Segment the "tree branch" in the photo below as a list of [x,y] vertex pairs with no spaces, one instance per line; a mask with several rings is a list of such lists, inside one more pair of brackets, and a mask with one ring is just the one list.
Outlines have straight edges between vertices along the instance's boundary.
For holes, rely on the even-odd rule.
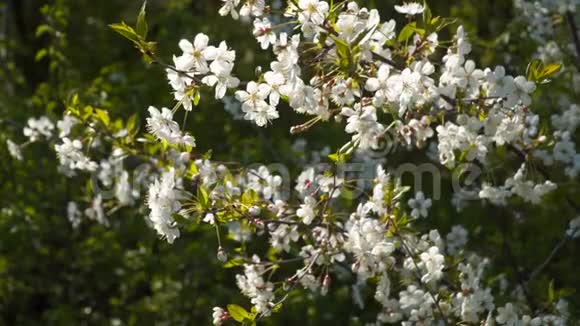
[[[566,18],[569,26],[570,27],[571,37],[575,47],[577,60],[580,60],[580,38],[578,35],[578,29],[575,20],[574,15],[572,12],[568,11],[566,14]],[[577,61],[576,64],[580,66],[580,62]]]
[[537,267],[530,275],[527,281],[526,282],[528,283],[534,279],[552,260],[555,256],[558,251],[563,247],[570,238],[567,234],[552,250],[548,256],[544,261],[544,262]]

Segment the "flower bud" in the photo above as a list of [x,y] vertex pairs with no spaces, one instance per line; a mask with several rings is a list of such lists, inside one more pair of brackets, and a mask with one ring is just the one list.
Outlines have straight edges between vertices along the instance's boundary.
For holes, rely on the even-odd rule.
[[215,223],[215,215],[212,213],[210,212],[206,214],[203,220],[203,221],[212,225],[216,224]]
[[224,175],[228,170],[226,166],[222,164],[221,164],[217,166],[217,171],[220,175]]
[[264,229],[265,224],[263,220],[259,219],[254,219],[253,222],[255,226],[259,229]]
[[225,263],[227,260],[227,254],[225,250],[220,246],[218,249],[217,254],[217,258],[219,262]]
[[180,160],[184,162],[185,162],[189,161],[190,157],[190,153],[186,152],[182,152],[181,154],[180,152]]
[[260,207],[255,206],[251,206],[248,211],[250,215],[255,216],[261,215],[260,214],[261,210]]
[[545,135],[543,135],[539,137],[538,140],[541,144],[542,143],[546,142],[547,138]]
[[331,284],[331,277],[328,275],[330,274],[326,274],[323,280],[322,285],[321,291],[321,295],[325,296],[327,294]]
[[327,289],[330,288],[332,280],[329,274],[326,274],[323,280],[322,286]]

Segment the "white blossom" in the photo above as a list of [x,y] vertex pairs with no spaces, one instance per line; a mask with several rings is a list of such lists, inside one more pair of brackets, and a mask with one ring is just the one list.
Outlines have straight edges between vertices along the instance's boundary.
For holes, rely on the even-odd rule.
[[180,192],[176,185],[176,178],[174,168],[162,173],[161,179],[157,178],[153,183],[149,185],[147,204],[150,210],[149,219],[160,236],[166,239],[169,243],[173,243],[176,238],[179,237],[180,233],[171,214],[177,213],[181,209],[181,205],[178,199],[181,197]]
[[147,126],[150,133],[157,137],[157,139],[166,141],[170,144],[181,145],[187,145],[195,147],[195,141],[193,137],[186,133],[182,133],[179,127],[179,124],[173,120],[173,114],[171,110],[164,108],[160,111],[151,105],[148,109],[150,116],[147,120]]
[[69,115],[65,115],[62,120],[57,121],[57,128],[59,131],[59,136],[60,138],[67,137],[70,133],[73,126],[77,124],[78,120],[74,117]]
[[239,4],[240,0],[221,0],[223,3],[222,7],[220,8],[219,13],[222,16],[226,16],[229,14],[232,18],[237,20],[239,17],[238,11],[236,9]]
[[255,121],[256,125],[263,127],[270,121],[279,117],[278,113],[274,107],[270,105],[265,101],[270,92],[271,88],[266,84],[258,84],[254,82],[251,82],[247,84],[246,91],[236,91],[236,99],[242,103],[242,111],[246,113],[243,119]]
[[54,129],[54,125],[50,119],[45,116],[43,116],[37,119],[35,118],[30,118],[27,122],[27,126],[23,130],[23,134],[30,139],[31,143],[37,141],[43,138],[49,139],[52,135]]
[[439,248],[436,246],[432,246],[425,252],[421,253],[419,257],[424,265],[427,272],[422,276],[421,281],[428,283],[432,281],[439,280],[443,276],[444,260],[444,256],[439,253]]
[[6,142],[7,146],[10,156],[19,161],[22,161],[23,159],[22,153],[21,151],[21,147],[9,139],[7,139]]
[[208,62],[209,61],[216,59],[217,51],[215,47],[208,45],[209,41],[209,37],[202,33],[198,33],[195,37],[193,45],[190,41],[183,39],[179,42],[179,46],[183,53],[183,58],[184,62],[182,66],[182,70],[190,70],[192,67],[197,73],[204,74],[209,71]]
[[312,223],[312,222],[316,216],[315,208],[317,203],[316,199],[310,196],[306,196],[304,199],[304,204],[301,204],[300,207],[296,212],[297,216],[301,218],[304,224],[308,225]]
[[256,18],[253,23],[254,27],[253,33],[257,40],[260,44],[262,49],[267,49],[270,45],[276,43],[276,36],[272,28],[272,26],[267,17],[262,19]]
[[423,191],[418,191],[413,198],[409,199],[408,204],[412,210],[411,214],[414,218],[427,217],[428,215],[428,211],[432,204],[431,199],[425,198]]
[[395,7],[394,7],[397,12],[411,16],[413,15],[417,15],[423,13],[424,9],[423,5],[420,4],[415,2],[407,2],[409,3],[405,3],[402,5],[395,5]]
[[55,144],[55,149],[61,165],[65,166],[72,170],[79,169],[77,170],[94,171],[97,169],[98,165],[96,162],[92,161],[82,152],[83,146],[80,140],[71,140],[67,138],[62,138],[63,144]]

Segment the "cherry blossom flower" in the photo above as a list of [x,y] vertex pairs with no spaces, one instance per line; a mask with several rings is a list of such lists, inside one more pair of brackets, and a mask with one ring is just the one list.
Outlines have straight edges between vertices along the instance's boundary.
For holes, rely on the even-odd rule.
[[411,16],[416,15],[423,13],[424,9],[423,5],[420,4],[415,2],[407,2],[409,3],[405,3],[402,5],[395,5],[394,7],[397,12]]
[[302,218],[302,222],[307,225],[311,224],[315,217],[316,217],[315,208],[317,203],[316,199],[310,196],[306,196],[304,199],[304,204],[301,204],[299,209],[296,212],[297,216],[301,218]]
[[236,9],[240,2],[240,0],[221,0],[223,3],[222,7],[220,8],[219,13],[222,16],[227,16],[229,13],[233,19],[237,20],[239,17],[239,15]]
[[276,44],[276,35],[273,30],[270,21],[266,18],[260,19],[256,18],[254,21],[254,28],[253,33],[257,40],[260,44],[262,49],[266,49],[272,44]]
[[410,199],[408,202],[409,207],[412,209],[411,215],[415,218],[426,217],[428,216],[428,209],[431,207],[432,203],[431,199],[425,198],[423,192],[419,191],[415,194],[415,197]]
[[179,46],[184,54],[183,62],[181,70],[189,70],[193,67],[197,73],[203,74],[207,73],[209,69],[207,62],[215,59],[217,55],[216,47],[208,46],[209,41],[209,37],[202,33],[198,33],[195,37],[193,45],[190,41],[183,39],[179,42]]
[[173,243],[175,239],[179,237],[180,233],[171,214],[177,213],[181,208],[181,204],[179,203],[180,193],[176,186],[175,169],[171,169],[163,173],[160,179],[156,179],[149,187],[147,202],[150,210],[149,218],[159,235],[166,239],[169,243]]
[[426,269],[427,273],[422,276],[422,281],[428,283],[433,281],[438,280],[442,277],[443,273],[444,263],[444,256],[439,253],[439,248],[436,246],[431,246],[427,251],[420,254],[419,256]]

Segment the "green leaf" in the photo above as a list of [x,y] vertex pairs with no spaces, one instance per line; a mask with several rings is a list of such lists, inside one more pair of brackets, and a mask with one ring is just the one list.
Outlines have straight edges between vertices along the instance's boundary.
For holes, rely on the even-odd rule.
[[258,195],[257,194],[254,190],[250,189],[247,189],[243,194],[241,200],[242,200],[242,204],[247,205],[249,206],[254,204],[258,199]]
[[337,49],[337,53],[339,60],[339,64],[342,68],[346,68],[348,67],[350,62],[351,50],[349,44],[348,44],[343,40],[339,38],[334,35],[330,35],[330,36],[333,40]]
[[210,207],[209,206],[210,202],[209,200],[209,196],[206,190],[201,186],[199,186],[197,190],[197,199],[200,205],[204,208]]
[[346,162],[347,155],[342,153],[335,153],[333,154],[328,155],[328,158],[332,161],[336,163]]
[[556,297],[556,292],[554,286],[554,280],[551,280],[549,284],[548,292],[549,302],[555,302],[557,298]]
[[560,298],[564,298],[574,294],[576,291],[576,289],[572,288],[564,288],[560,290],[559,291],[559,296]]
[[241,266],[245,263],[244,262],[242,259],[236,258],[230,260],[224,264],[224,268],[231,268],[239,266]]
[[206,160],[210,160],[212,157],[212,151],[211,149],[209,150],[205,153],[202,155],[202,159]]
[[[456,21],[456,19],[454,18],[446,18],[436,17],[432,19],[431,22],[432,25],[436,25],[435,30],[435,32],[437,32],[450,25],[454,24]],[[438,24],[438,25],[435,24],[439,23]]]
[[332,153],[334,154],[329,154],[328,157],[330,160],[334,162],[338,162],[339,160],[339,154],[337,153]]
[[422,15],[423,21],[426,24],[430,24],[432,17],[432,13],[430,8],[426,0],[424,0],[424,5],[423,3],[424,10]]
[[53,28],[51,26],[44,24],[40,25],[39,25],[36,30],[35,36],[38,37],[46,33],[52,32],[53,30]]
[[414,33],[417,33],[422,36],[425,34],[425,29],[417,28],[415,22],[412,22],[403,27],[398,37],[398,42],[405,42],[410,38],[411,38]]
[[535,79],[538,73],[539,67],[541,64],[541,60],[537,59],[533,59],[528,65],[526,69],[526,75],[528,80],[537,80]]
[[198,105],[200,101],[200,93],[196,88],[194,91],[193,102],[194,106],[198,106]]
[[148,26],[146,20],[146,7],[147,1],[145,0],[142,5],[139,13],[138,16],[136,27],[137,34],[139,35],[144,39],[146,39],[148,31]]
[[42,49],[38,51],[35,56],[35,61],[39,61],[41,60],[48,55],[48,50],[46,49]]
[[562,65],[559,63],[550,63],[544,64],[540,59],[533,59],[528,65],[526,72],[527,79],[531,81],[543,83],[541,82],[548,82],[550,77],[556,74],[560,71]]
[[562,65],[558,63],[552,63],[547,65],[546,65],[542,71],[542,76],[544,77],[548,77],[560,71]]
[[113,30],[127,39],[139,46],[141,46],[143,42],[141,36],[137,34],[135,30],[130,26],[123,22],[119,24],[113,24],[109,25]]
[[271,311],[275,313],[279,312],[282,307],[282,304],[277,304],[270,310],[273,310]]
[[135,114],[131,115],[129,119],[128,119],[125,127],[129,135],[132,137],[136,136],[137,132],[138,134],[139,129],[137,121],[137,116],[138,115]]
[[437,17],[432,18],[430,22],[431,25],[437,25],[437,24],[441,18],[440,16],[435,16]]
[[97,117],[104,125],[108,127],[110,123],[110,118],[108,112],[104,110],[100,109],[95,109],[95,113]]
[[251,314],[242,307],[238,305],[232,304],[227,304],[227,309],[231,317],[235,320],[241,323],[246,319],[252,320],[253,318]]
[[195,163],[191,163],[190,167],[186,174],[187,177],[191,179],[196,175],[199,174],[199,171]]

